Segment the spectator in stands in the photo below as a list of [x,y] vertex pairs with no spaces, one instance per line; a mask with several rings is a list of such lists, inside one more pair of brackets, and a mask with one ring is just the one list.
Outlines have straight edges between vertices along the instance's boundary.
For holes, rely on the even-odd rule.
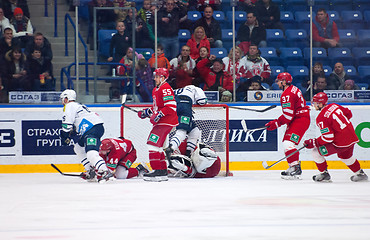
[[198,59],[199,57],[199,51],[201,47],[206,47],[210,52],[210,44],[205,33],[205,31],[203,27],[199,26],[194,30],[194,33],[191,38],[187,41],[187,46],[191,47],[190,48],[190,55],[192,59]]
[[[166,57],[165,58],[164,50],[163,46],[160,44],[158,44],[157,49],[157,68],[165,68],[169,70],[170,70],[171,66],[170,63]],[[155,53],[153,53],[151,59],[150,57],[149,61],[148,61],[151,68],[155,69]]]
[[[0,103],[8,103],[8,90],[7,86],[6,86],[4,82],[3,84],[2,78],[0,75]],[[0,62],[2,62],[1,60]]]
[[[116,16],[113,9],[101,9],[100,10],[96,10],[96,17],[97,31],[101,29],[114,29]],[[91,21],[89,24],[89,32],[88,41],[90,44],[90,48],[92,51],[93,47],[93,27],[94,27],[92,23],[94,18],[94,7],[114,7],[113,3],[111,1],[107,0],[93,0],[88,4],[89,8],[89,18]]]
[[32,85],[32,81],[28,78],[26,66],[26,56],[22,52],[21,47],[15,47],[11,50],[5,54],[5,62],[4,71],[3,75],[2,80],[7,83],[8,89],[10,91],[31,91],[33,86]]
[[30,14],[27,2],[27,0],[3,0],[1,4],[4,11],[4,15],[9,19],[10,19],[14,16],[13,15],[15,8],[21,8],[24,14],[27,18],[30,18]]
[[259,23],[266,29],[280,29],[284,31],[285,31],[284,27],[280,20],[280,10],[278,5],[271,0],[259,0],[256,5],[256,11],[258,18]]
[[346,79],[347,80],[352,78],[344,71],[343,63],[338,62],[334,65],[334,69],[333,71],[328,78],[328,84],[327,88],[330,90],[335,90],[339,89],[339,86],[343,85]]
[[178,36],[180,21],[183,17],[187,15],[186,8],[179,4],[176,4],[174,0],[167,0],[165,6],[161,8],[158,12],[158,34],[160,42],[164,48],[165,55],[169,58],[173,58],[173,57],[177,56],[179,47],[179,41]]
[[[238,47],[236,45],[235,50],[235,64],[236,68],[235,72],[236,80],[236,85],[238,85],[240,77],[241,78],[244,74],[245,76],[245,71],[244,66],[245,62],[245,58],[243,58],[244,55],[242,50]],[[231,49],[227,57],[224,57],[222,60],[224,64],[225,68],[224,70],[230,74],[232,77],[233,75],[233,49]]]
[[190,57],[190,47],[186,45],[184,45],[181,50],[181,51],[180,55],[176,58],[173,58],[170,62],[171,68],[173,69],[177,69],[177,66],[178,68],[180,62],[185,63],[186,63],[189,74],[195,68],[196,64],[194,60]]
[[204,29],[207,37],[210,44],[211,48],[222,48],[222,36],[221,27],[217,20],[214,19],[213,14],[213,9],[211,6],[207,6],[204,10],[203,17],[196,21],[193,28],[197,28],[198,26],[202,26]]
[[199,72],[204,80],[204,85],[203,90],[210,91],[219,91],[221,97],[223,92],[227,90],[231,92],[233,91],[233,82],[232,77],[227,72],[223,70],[224,66],[221,59],[216,59],[216,55],[210,55],[210,57],[202,60],[198,63],[197,67]]
[[0,8],[0,36],[1,38],[3,34],[3,30],[5,30],[5,28],[10,26],[10,24],[9,19],[4,16],[4,12],[2,8]]
[[193,70],[193,85],[197,86],[199,87],[201,83],[204,83],[204,81],[200,74],[198,70],[198,63],[202,60],[209,57],[209,49],[206,47],[201,47],[199,50],[199,57],[195,60],[196,64],[196,66]]
[[242,77],[248,78],[248,79],[256,75],[261,77],[261,82],[267,83],[267,84],[271,85],[270,74],[271,76],[271,69],[269,64],[266,59],[260,56],[260,52],[257,45],[255,44],[251,44],[249,48],[248,55],[247,53],[246,58],[244,62],[245,75]]
[[188,69],[187,66],[186,62],[179,62],[178,67],[171,72],[171,77],[173,77],[169,82],[173,89],[183,88],[184,87],[188,85],[191,85],[192,83],[193,78],[192,77],[192,72],[194,71]]
[[359,86],[356,84],[355,84],[354,80],[348,79],[337,89],[342,90],[360,90]]
[[32,53],[33,49],[37,48],[41,50],[41,53],[44,60],[52,61],[53,55],[50,42],[44,37],[42,33],[38,32],[34,34],[33,41],[29,41],[26,46],[24,53],[26,54],[27,58],[29,58]]
[[126,28],[127,33],[131,39],[132,37],[133,19],[135,15],[136,26],[135,24],[135,31],[136,47],[139,48],[152,48],[154,47],[154,43],[151,38],[149,30],[145,21],[137,15],[137,10],[135,9],[128,9],[128,14],[125,21],[124,21]]
[[266,31],[264,27],[260,25],[258,21],[254,12],[252,12],[247,14],[247,19],[245,23],[241,24],[238,30],[237,35],[237,43],[239,46],[243,51],[243,52],[247,53],[250,45],[253,44],[257,45],[259,47],[265,47],[267,46],[266,39]]
[[130,46],[127,50],[126,55],[121,59],[119,63],[123,64],[127,67],[125,68],[119,65],[117,68],[117,74],[123,76],[123,75],[130,76],[132,75],[132,71],[134,62],[134,55],[135,57],[135,65],[137,69],[138,59],[139,61],[138,55],[136,52],[134,53],[132,48]]
[[0,59],[3,59],[6,53],[16,46],[19,46],[19,39],[14,38],[13,35],[13,29],[9,27],[8,27],[4,29],[4,33],[2,38],[0,40]]
[[219,0],[198,0],[197,7],[198,11],[203,12],[207,6],[211,6],[213,8],[211,9],[217,10],[221,10],[221,2],[223,1]]
[[14,11],[14,16],[10,21],[10,26],[13,30],[13,33],[14,37],[19,39],[22,48],[26,48],[25,47],[28,41],[32,40],[33,32],[33,28],[31,22],[29,18],[23,15],[23,12],[21,8],[15,8]]
[[262,78],[260,76],[256,75],[257,76],[254,76],[249,79],[241,79],[241,81],[239,85],[236,90],[236,101],[247,101],[247,92],[250,90],[266,90],[262,87],[261,83]]
[[322,47],[326,48],[335,47],[340,47],[338,29],[336,23],[332,20],[329,17],[325,9],[321,8],[317,11],[315,19],[313,20],[312,31],[313,43],[314,47]]
[[[327,90],[327,83],[326,78],[324,74],[320,74],[322,75],[318,76],[317,80],[314,85],[313,94],[313,96],[320,92],[324,92],[322,91]],[[310,92],[309,87],[306,92],[306,93],[303,94],[304,98],[306,101],[310,101]]]
[[223,92],[222,93],[221,97],[220,102],[232,102],[232,93],[229,91],[227,90]]
[[137,81],[137,90],[141,97],[144,102],[151,102],[151,94],[154,87],[154,84],[152,71],[150,66],[146,60],[144,59],[146,58],[141,58],[138,62],[136,74],[136,77],[141,81]]
[[[116,14],[116,21],[125,21],[126,18],[128,14],[128,10],[126,9],[114,9],[114,13]],[[116,7],[135,7],[135,2],[128,2],[125,0],[114,0],[113,2],[113,6]]]
[[149,0],[145,0],[143,1],[143,5],[142,7],[138,12],[138,16],[141,18],[146,22],[148,22],[152,14],[150,10],[151,6],[151,1]]
[[[318,77],[319,76],[326,73],[324,73],[323,64],[320,62],[316,62],[314,65],[312,71],[313,83],[314,85]],[[309,78],[302,81],[302,86],[307,89],[310,84],[310,75]]]
[[119,62],[126,53],[130,45],[131,47],[131,40],[125,30],[126,29],[125,24],[124,22],[117,22],[116,24],[116,28],[117,32],[113,35],[110,43],[109,56],[107,60],[109,62]]
[[236,8],[240,11],[243,11],[247,13],[255,11],[255,7],[257,0],[242,0],[238,1],[238,8]]
[[51,91],[55,90],[55,79],[53,76],[53,67],[50,59],[46,59],[42,56],[42,52],[41,48],[35,47],[31,52],[30,58],[27,58],[28,76],[33,85],[32,90],[37,91]]

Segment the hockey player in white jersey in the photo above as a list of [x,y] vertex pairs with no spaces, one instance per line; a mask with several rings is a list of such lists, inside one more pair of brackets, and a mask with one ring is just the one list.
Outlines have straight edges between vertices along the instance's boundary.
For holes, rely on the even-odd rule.
[[199,129],[193,120],[192,105],[203,105],[207,104],[207,97],[202,89],[193,85],[189,85],[185,87],[175,90],[175,96],[177,104],[177,112],[179,125],[176,128],[176,133],[170,140],[169,146],[165,150],[167,160],[169,160],[171,155],[180,145],[183,141],[187,138],[186,156],[190,157],[196,146],[201,133]]
[[61,93],[60,98],[64,106],[63,111],[62,124],[62,128],[60,132],[60,136],[62,145],[69,145],[74,134],[80,135],[79,136],[78,142],[74,144],[74,150],[77,156],[81,161],[86,171],[80,175],[81,177],[89,181],[94,181],[97,177],[98,181],[104,180],[108,180],[109,178],[113,178],[113,174],[108,169],[104,160],[99,155],[99,147],[101,143],[101,138],[104,133],[103,119],[98,114],[89,110],[86,106],[75,101],[76,99],[76,91],[68,89]]

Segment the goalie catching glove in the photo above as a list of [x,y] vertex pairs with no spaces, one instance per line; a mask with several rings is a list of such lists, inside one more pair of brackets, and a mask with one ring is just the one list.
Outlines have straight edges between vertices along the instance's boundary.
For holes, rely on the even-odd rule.
[[170,173],[173,177],[190,177],[194,176],[196,172],[195,171],[193,167],[193,163],[192,163],[191,159],[184,155],[172,155],[170,158],[170,164],[168,164],[168,169]]
[[152,116],[153,114],[153,110],[152,112],[151,108],[147,108],[145,109],[144,109],[138,112],[138,116],[142,119],[144,119]]

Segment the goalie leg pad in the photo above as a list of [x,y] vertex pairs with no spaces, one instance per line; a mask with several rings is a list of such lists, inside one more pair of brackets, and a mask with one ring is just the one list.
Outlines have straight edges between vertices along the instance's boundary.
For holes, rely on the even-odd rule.
[[208,168],[213,165],[213,164],[217,159],[217,154],[211,149],[207,146],[203,144],[199,144],[199,146],[194,152],[192,156],[193,163],[196,170],[200,173],[205,173],[207,169]]

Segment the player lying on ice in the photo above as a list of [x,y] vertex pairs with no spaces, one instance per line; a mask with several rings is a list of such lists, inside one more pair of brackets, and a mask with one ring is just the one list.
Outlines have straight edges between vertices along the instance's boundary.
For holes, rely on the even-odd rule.
[[355,182],[368,180],[368,177],[362,169],[359,162],[353,155],[354,146],[359,140],[356,134],[353,126],[350,120],[352,117],[352,113],[349,109],[334,103],[328,104],[328,96],[323,92],[319,92],[313,98],[312,103],[314,108],[320,112],[316,119],[316,123],[319,128],[321,133],[320,137],[304,141],[304,145],[309,149],[312,149],[312,155],[317,167],[320,172],[319,174],[313,176],[313,180],[317,182],[330,181],[331,177],[327,169],[327,163],[325,157],[330,155],[335,154],[355,173],[350,179]]
[[169,157],[169,163],[167,159],[169,177],[176,177],[199,178],[211,178],[216,176],[219,174],[221,167],[221,160],[217,155],[215,151],[205,144],[201,143],[197,144],[195,151],[189,157],[185,155],[186,151],[186,144],[187,143],[183,142],[178,149],[174,151],[174,154]]
[[102,140],[99,151],[99,155],[105,160],[107,167],[110,171],[114,173],[114,177],[118,179],[127,179],[142,175],[149,172],[141,163],[135,168],[131,167],[137,158],[136,151],[131,141],[122,137],[117,138],[109,138]]

